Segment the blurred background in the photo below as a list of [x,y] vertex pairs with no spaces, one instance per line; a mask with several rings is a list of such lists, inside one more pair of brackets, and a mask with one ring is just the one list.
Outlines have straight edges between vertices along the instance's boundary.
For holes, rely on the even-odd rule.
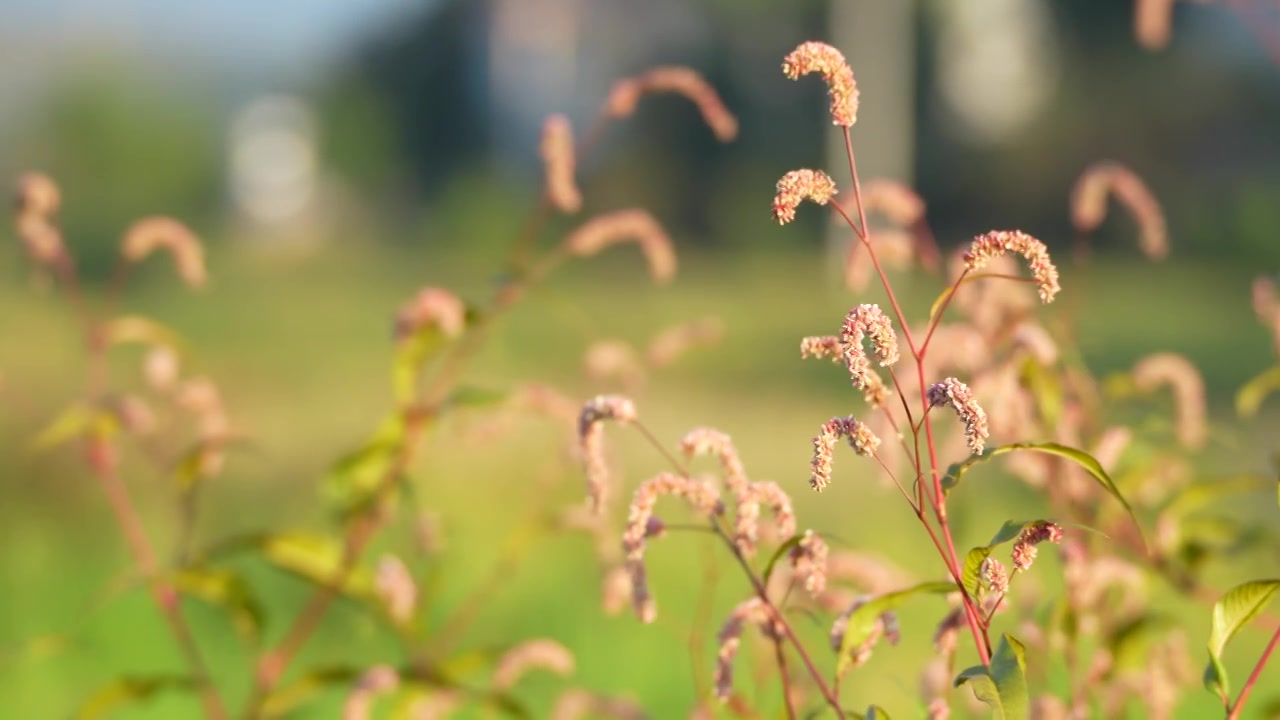
[[[785,229],[768,218],[775,179],[794,167],[841,167],[819,80],[786,81],[780,58],[803,40],[823,39],[846,51],[862,92],[854,138],[862,175],[907,181],[925,197],[932,231],[946,250],[992,228],[1023,228],[1065,255],[1073,239],[1067,197],[1078,174],[1096,160],[1118,159],[1143,176],[1163,205],[1170,226],[1171,259],[1154,265],[1137,252],[1137,225],[1117,207],[1094,239],[1098,260],[1081,303],[1081,349],[1099,374],[1121,369],[1157,349],[1184,353],[1203,368],[1214,408],[1226,412],[1237,387],[1275,361],[1270,337],[1250,311],[1249,280],[1280,265],[1280,14],[1271,2],[1177,3],[1168,45],[1149,49],[1135,38],[1134,6],[1124,2],[761,2],[757,0],[401,0],[175,3],[158,0],[8,0],[0,5],[0,178],[38,169],[61,183],[64,233],[90,289],[106,286],[124,227],[156,212],[184,219],[206,243],[212,280],[205,292],[187,293],[163,262],[149,263],[124,292],[125,307],[178,329],[193,349],[192,371],[213,376],[253,450],[234,456],[208,495],[196,542],[269,526],[327,528],[318,486],[327,466],[363,440],[389,406],[390,325],[396,305],[429,283],[481,300],[502,274],[506,250],[539,198],[538,133],[547,114],[565,112],[581,133],[618,79],[657,65],[689,65],[707,76],[742,126],[735,143],[718,144],[689,102],[671,95],[645,99],[636,115],[612,126],[579,168],[586,204],[579,219],[555,219],[541,247],[592,214],[636,205],[651,210],[673,235],[683,267],[673,286],[652,288],[634,251],[622,250],[569,267],[505,322],[470,377],[497,387],[524,380],[554,383],[576,398],[604,390],[582,376],[583,351],[595,340],[616,338],[639,344],[670,324],[711,315],[723,322],[724,340],[649,378],[639,400],[653,427],[672,440],[692,425],[717,425],[737,437],[749,470],[782,481],[796,496],[802,522],[881,549],[907,566],[926,549],[892,494],[846,482],[817,503],[804,484],[813,429],[849,402],[842,373],[796,360],[798,337],[832,332],[856,296],[842,288],[836,252],[846,238],[808,207]],[[9,717],[65,717],[85,695],[117,675],[178,667],[147,598],[136,591],[85,611],[128,563],[99,493],[74,453],[33,454],[29,440],[82,390],[84,358],[69,308],[25,262],[16,239],[0,251],[0,475],[3,479],[0,708]],[[680,567],[675,549],[654,584],[672,624],[655,628],[599,615],[589,543],[569,537],[547,542],[484,615],[475,643],[550,634],[578,652],[581,684],[635,695],[658,717],[682,717],[695,699],[685,644],[697,566]],[[454,536],[440,607],[449,608],[486,574],[504,529],[530,499],[552,491],[568,505],[579,496],[576,470],[558,466],[558,435],[544,430],[502,439],[499,453],[460,422],[438,434],[414,475]],[[342,607],[305,658],[385,658],[394,647],[354,609]],[[175,532],[166,478],[142,474],[131,481],[161,547]],[[1218,460],[1242,469],[1266,468],[1271,435],[1258,429]],[[1032,501],[1019,494],[961,505],[960,526],[984,536],[993,509]],[[270,608],[296,608],[306,586],[259,571]],[[620,440],[631,484],[662,465],[640,441]],[[248,655],[232,636],[209,641],[233,684]],[[191,717],[189,699],[160,698],[121,717]],[[913,708],[914,675],[873,699],[891,708]],[[539,457],[564,478],[554,491],[520,476]],[[69,648],[31,653],[26,640],[75,628]],[[935,278],[906,279],[921,316],[938,288]],[[333,717],[336,690],[293,717]],[[892,649],[883,662],[910,668],[914,651]],[[549,680],[531,690],[538,708],[560,687]],[[218,616],[195,614],[199,633],[217,635]],[[123,358],[117,371],[136,384],[137,358]],[[865,502],[893,520],[864,525]],[[268,638],[285,626],[267,619]]]

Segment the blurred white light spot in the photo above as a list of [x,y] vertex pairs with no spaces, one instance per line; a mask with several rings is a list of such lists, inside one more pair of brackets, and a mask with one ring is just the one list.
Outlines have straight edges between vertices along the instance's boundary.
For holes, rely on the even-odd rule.
[[270,96],[255,101],[241,111],[232,125],[230,154],[232,194],[238,209],[255,221],[266,224],[281,224],[297,218],[311,206],[317,183],[317,160],[315,124],[312,113],[302,101],[289,96]]
[[971,0],[964,2],[943,1],[935,4],[942,22],[938,48],[938,72],[942,96],[962,123],[961,129],[975,141],[994,144],[1023,128],[1043,110],[1053,94],[1058,74],[1058,56],[1046,4],[1014,0]]

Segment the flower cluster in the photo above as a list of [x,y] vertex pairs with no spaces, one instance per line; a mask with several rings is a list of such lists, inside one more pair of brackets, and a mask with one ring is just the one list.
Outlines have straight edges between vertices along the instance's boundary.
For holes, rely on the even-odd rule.
[[808,200],[819,205],[826,205],[837,192],[834,180],[824,172],[810,169],[800,169],[787,172],[777,183],[772,213],[774,219],[781,225],[795,220],[797,206],[802,202]]
[[827,86],[833,124],[848,128],[856,122],[859,93],[852,70],[841,52],[828,44],[811,41],[803,43],[785,57],[782,66],[784,74],[792,80],[814,72],[819,73]]
[[1028,263],[1038,287],[1041,301],[1048,304],[1060,290],[1058,270],[1050,258],[1047,249],[1043,243],[1030,235],[1017,230],[1008,231],[992,231],[975,238],[963,258],[966,269],[971,272],[977,271],[994,258],[1001,256],[1008,252],[1015,252],[1024,257]]

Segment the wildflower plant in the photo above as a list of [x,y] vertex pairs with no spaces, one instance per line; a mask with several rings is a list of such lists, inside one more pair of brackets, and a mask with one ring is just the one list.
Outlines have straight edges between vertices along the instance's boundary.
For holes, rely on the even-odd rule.
[[[886,252],[917,256],[921,267],[936,273],[942,266],[924,217],[925,202],[899,182],[860,183],[852,135],[860,93],[842,53],[820,42],[805,42],[785,57],[782,70],[790,80],[816,73],[827,85],[832,123],[841,128],[848,162],[847,188],[821,169],[787,171],[777,183],[771,217],[786,226],[806,203],[827,208],[854,232],[845,279],[859,293],[866,285],[852,269],[865,266],[883,289],[887,304],[857,303],[831,333],[801,338],[800,355],[842,364],[867,411],[822,422],[813,444],[808,485],[820,493],[838,482],[834,456],[843,441],[893,485],[937,553],[936,580],[919,582],[867,572],[863,560],[830,547],[822,533],[796,525],[785,484],[769,491],[779,498],[774,549],[757,562],[760,513],[751,489],[757,487],[724,431],[697,427],[678,444],[684,459],[670,453],[633,412],[626,419],[669,460],[670,469],[639,485],[631,504],[623,540],[635,614],[648,624],[658,615],[643,556],[647,540],[666,532],[655,501],[660,494],[677,495],[721,542],[748,579],[748,591],[719,630],[713,694],[738,714],[752,710],[734,688],[733,668],[746,634],[753,626],[771,649],[786,716],[873,717],[885,712],[869,698],[858,698],[856,713],[840,690],[843,676],[868,667],[878,642],[896,643],[902,632],[896,610],[917,596],[939,594],[951,602],[934,632],[935,657],[923,671],[921,700],[928,718],[949,718],[956,688],[968,688],[1000,718],[1115,716],[1135,697],[1157,717],[1169,717],[1189,680],[1186,635],[1142,601],[1154,581],[1213,602],[1201,575],[1210,551],[1190,517],[1213,497],[1258,491],[1259,476],[1246,475],[1211,492],[1196,486],[1155,487],[1208,444],[1203,382],[1185,358],[1163,352],[1141,360],[1131,373],[1101,380],[1072,352],[1070,314],[1053,329],[1033,319],[1026,288],[1045,306],[1069,289],[1043,241],[1019,229],[979,233],[950,259],[949,283],[919,320],[909,315],[887,272]],[[1000,457],[1007,471],[1044,492],[1053,516],[1003,522],[988,540],[963,551],[951,519],[948,502],[971,471]],[[1114,194],[1139,220],[1142,250],[1154,260],[1168,255],[1168,229],[1152,193],[1133,171],[1111,161],[1088,168],[1071,195],[1078,250],[1105,217],[1107,195]],[[1238,717],[1275,642],[1268,648],[1236,700],[1229,698],[1220,658],[1224,643],[1280,588],[1280,582],[1266,581],[1242,585],[1216,604],[1206,685],[1220,694],[1228,717]],[[1145,464],[1126,461],[1136,441],[1133,429],[1111,420],[1115,407],[1141,401],[1165,385],[1174,388],[1177,452],[1150,445]],[[1064,573],[1061,595],[1037,610],[1040,584],[1023,591],[1043,549],[1058,548]],[[793,626],[796,611],[834,613],[830,635],[833,665],[804,643]],[[1278,328],[1274,287],[1260,282],[1254,293],[1260,320]],[[583,424],[583,461],[590,477],[604,460],[595,430]],[[911,234],[884,244],[866,217],[876,211]],[[1050,651],[1061,655],[1069,686],[1056,694],[1045,686]],[[711,480],[692,474],[687,462],[703,452],[719,458],[720,474]],[[1274,372],[1254,382],[1245,402],[1253,410],[1274,382]],[[852,594],[834,583],[846,566],[863,592]],[[975,664],[957,667],[961,635],[968,636]],[[596,417],[599,398],[584,405],[583,418]],[[1143,530],[1154,516],[1157,538]],[[1078,252],[1080,274],[1088,253]]]
[[[462,383],[463,372],[505,314],[560,266],[623,244],[637,244],[656,283],[668,282],[677,270],[674,244],[659,220],[642,208],[623,209],[587,218],[555,245],[540,246],[551,213],[577,214],[585,203],[576,168],[606,127],[635,113],[643,95],[676,92],[695,103],[717,140],[730,141],[737,134],[737,122],[708,83],[689,68],[663,67],[617,83],[584,136],[577,137],[567,116],[548,117],[538,150],[545,168],[539,203],[511,247],[507,276],[486,303],[469,302],[447,288],[431,286],[414,293],[395,311],[391,352],[391,409],[366,441],[334,461],[320,484],[335,523],[327,533],[273,528],[196,547],[192,539],[203,487],[223,472],[228,454],[244,437],[234,425],[218,384],[190,372],[190,349],[176,331],[143,316],[117,312],[133,268],[158,252],[168,254],[180,279],[194,290],[207,284],[204,249],[195,233],[173,218],[141,219],[124,232],[116,271],[101,302],[90,302],[58,223],[62,194],[52,178],[33,172],[19,178],[14,229],[34,269],[53,278],[76,312],[89,360],[84,395],[48,424],[34,442],[41,450],[75,444],[102,488],[142,581],[183,654],[185,672],[115,680],[82,702],[83,718],[161,692],[196,694],[206,718],[232,718],[224,685],[230,672],[208,666],[202,642],[186,619],[191,601],[216,606],[234,619],[252,659],[238,684],[250,687],[238,718],[269,718],[291,713],[331,687],[347,688],[342,718],[354,720],[372,717],[380,697],[394,702],[403,717],[441,717],[466,707],[486,707],[525,717],[535,716],[516,695],[521,677],[534,668],[569,677],[576,666],[573,654],[552,638],[536,638],[479,650],[467,646],[466,634],[533,536],[574,527],[572,521],[547,521],[553,507],[531,508],[532,520],[514,530],[498,568],[456,608],[439,607],[428,570],[442,551],[438,517],[420,505],[409,476],[426,437],[444,418],[467,411],[528,412],[577,425],[582,457],[599,460],[606,425],[634,423],[636,410],[630,399],[602,395],[580,412],[554,387],[527,381],[508,389],[479,388]],[[373,665],[297,669],[304,650],[339,601],[355,602],[401,643],[402,658]],[[143,523],[121,460],[127,438],[178,487],[179,536],[172,554],[157,549]],[[298,607],[271,611],[279,631],[268,634],[268,605],[234,563],[247,554],[312,585],[311,595]],[[679,325],[656,337],[639,362],[642,371],[667,366],[689,349],[717,341],[721,328],[712,318]],[[608,553],[614,587],[642,588],[644,544],[663,533],[662,523],[638,510],[628,528],[625,554]],[[567,686],[549,716],[569,720],[591,714],[634,719],[645,713],[630,699]],[[656,478],[641,493],[651,505],[660,495],[676,494],[709,515],[723,511],[713,484],[672,476]],[[143,345],[147,351],[140,372],[149,396],[123,391],[130,383],[113,376],[108,355],[121,344]],[[756,483],[740,487],[742,502],[756,514],[766,507],[783,523],[795,521],[789,503],[774,484]],[[373,552],[390,526],[409,520],[415,524],[416,550]],[[608,503],[608,465],[588,463],[588,490],[598,508]],[[753,522],[743,524],[740,540],[745,548],[756,539]],[[579,526],[598,535],[599,517]],[[707,437],[714,451],[732,454]]]
[[[1152,608],[1151,594],[1169,590],[1213,606],[1204,685],[1220,697],[1227,718],[1240,717],[1280,637],[1278,630],[1236,694],[1223,661],[1226,645],[1280,591],[1280,580],[1251,580],[1222,595],[1205,578],[1215,560],[1265,543],[1267,534],[1227,525],[1221,501],[1274,487],[1254,472],[1195,484],[1195,461],[1220,438],[1208,421],[1204,384],[1192,362],[1171,352],[1148,355],[1126,372],[1097,378],[1075,350],[1071,312],[1042,323],[1037,313],[1083,278],[1089,234],[1105,220],[1107,197],[1115,196],[1137,218],[1142,250],[1154,260],[1169,254],[1169,232],[1154,195],[1134,172],[1113,161],[1089,167],[1070,196],[1078,247],[1068,283],[1043,242],[1021,229],[987,230],[945,257],[928,227],[927,205],[909,186],[891,180],[860,181],[852,138],[860,97],[853,70],[838,49],[807,41],[783,58],[783,75],[794,81],[814,74],[826,84],[831,122],[841,129],[848,168],[791,170],[776,183],[770,216],[784,226],[810,203],[836,216],[853,234],[844,277],[860,301],[868,284],[879,284],[882,302],[858,302],[799,342],[801,356],[844,366],[852,409],[829,419],[814,418],[812,447],[794,448],[796,472],[782,482],[756,477],[725,430],[698,425],[670,444],[648,429],[641,390],[647,378],[693,347],[716,342],[723,330],[715,319],[693,320],[658,334],[643,350],[612,339],[593,344],[584,357],[589,380],[623,386],[579,402],[556,387],[521,377],[504,389],[469,385],[465,371],[506,314],[564,264],[635,244],[656,284],[670,282],[677,270],[675,244],[656,216],[632,207],[584,218],[553,246],[540,240],[552,215],[576,216],[586,204],[578,169],[607,124],[630,117],[647,94],[672,91],[693,101],[716,139],[733,140],[739,124],[704,78],[687,68],[661,67],[618,82],[582,136],[565,115],[547,118],[538,150],[545,168],[537,207],[512,244],[505,277],[482,303],[432,285],[412,294],[393,314],[388,411],[367,439],[333,462],[320,483],[333,522],[324,532],[271,529],[196,546],[192,537],[204,486],[218,478],[244,438],[217,383],[195,372],[188,344],[155,320],[118,311],[131,270],[158,250],[170,256],[179,277],[194,290],[207,284],[204,251],[195,233],[170,217],[142,219],[124,233],[119,266],[101,302],[89,303],[57,220],[62,195],[50,177],[30,173],[19,178],[15,230],[34,268],[54,279],[74,310],[89,358],[84,391],[35,438],[42,450],[75,444],[105,495],[135,568],[183,656],[181,673],[114,681],[84,703],[91,710],[165,691],[196,694],[206,718],[229,718],[227,668],[211,668],[185,613],[192,601],[224,610],[246,642],[244,719],[278,717],[302,708],[324,689],[341,688],[345,720],[374,717],[379,703],[394,703],[393,717],[439,717],[477,708],[519,717],[649,717],[635,699],[565,686],[546,714],[525,705],[520,684],[531,671],[569,678],[581,662],[555,637],[521,638],[490,648],[469,644],[469,630],[536,537],[556,530],[588,536],[600,568],[600,606],[607,615],[630,609],[642,624],[660,622],[660,596],[681,591],[651,583],[649,549],[687,529],[704,532],[722,547],[746,581],[727,614],[694,632],[716,641],[690,717],[770,715],[735,683],[735,669],[757,650],[779,684],[785,717],[885,717],[879,698],[849,698],[848,674],[876,672],[876,648],[913,635],[931,638],[932,654],[920,672],[920,708],[932,720],[948,718],[964,692],[1003,718],[1120,717],[1135,700],[1153,717],[1171,717],[1185,687],[1198,681],[1188,659],[1189,633]],[[465,412],[539,415],[560,424],[585,480],[581,502],[562,508],[550,494],[505,541],[498,566],[454,607],[442,607],[432,579],[444,546],[440,521],[409,478],[427,437],[443,420]],[[875,476],[891,486],[936,556],[910,572],[798,519],[792,494],[849,486]],[[399,656],[372,663],[304,668],[304,650],[339,602],[351,602],[400,644]],[[1031,519],[980,519],[986,531],[974,539],[952,519],[951,496],[969,488],[971,474],[999,468],[1040,492],[1049,511]],[[179,531],[171,554],[157,549],[143,524],[120,460],[128,449],[174,480]],[[233,561],[248,554],[309,584],[309,596],[297,607],[270,609]],[[638,433],[669,466],[627,490],[609,454],[622,433]],[[910,266],[946,281],[931,306],[911,309],[889,274]],[[1280,347],[1280,305],[1273,280],[1262,278],[1253,286],[1254,311]],[[145,346],[137,393],[114,376],[107,356],[122,343]],[[1241,416],[1253,415],[1280,382],[1278,366],[1250,381],[1236,397]],[[930,632],[901,626],[899,610],[927,595],[945,601]],[[412,527],[413,548],[392,548],[380,541],[396,523]],[[1052,552],[1062,572],[1056,588],[1046,591],[1040,559]],[[812,618],[824,627],[821,643],[805,642]],[[867,222],[875,214],[891,224],[883,230]]]

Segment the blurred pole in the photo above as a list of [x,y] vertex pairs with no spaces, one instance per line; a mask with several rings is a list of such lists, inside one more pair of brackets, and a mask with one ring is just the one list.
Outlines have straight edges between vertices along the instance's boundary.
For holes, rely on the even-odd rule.
[[[852,67],[860,93],[857,121],[852,130],[859,176],[862,183],[879,176],[913,184],[915,126],[916,0],[835,0],[831,6],[829,25],[830,42],[844,53]],[[842,188],[852,187],[846,171],[847,163],[842,136],[834,127],[828,135],[827,166]],[[833,258],[843,260],[847,243],[852,234],[842,222],[832,227],[827,244]]]

